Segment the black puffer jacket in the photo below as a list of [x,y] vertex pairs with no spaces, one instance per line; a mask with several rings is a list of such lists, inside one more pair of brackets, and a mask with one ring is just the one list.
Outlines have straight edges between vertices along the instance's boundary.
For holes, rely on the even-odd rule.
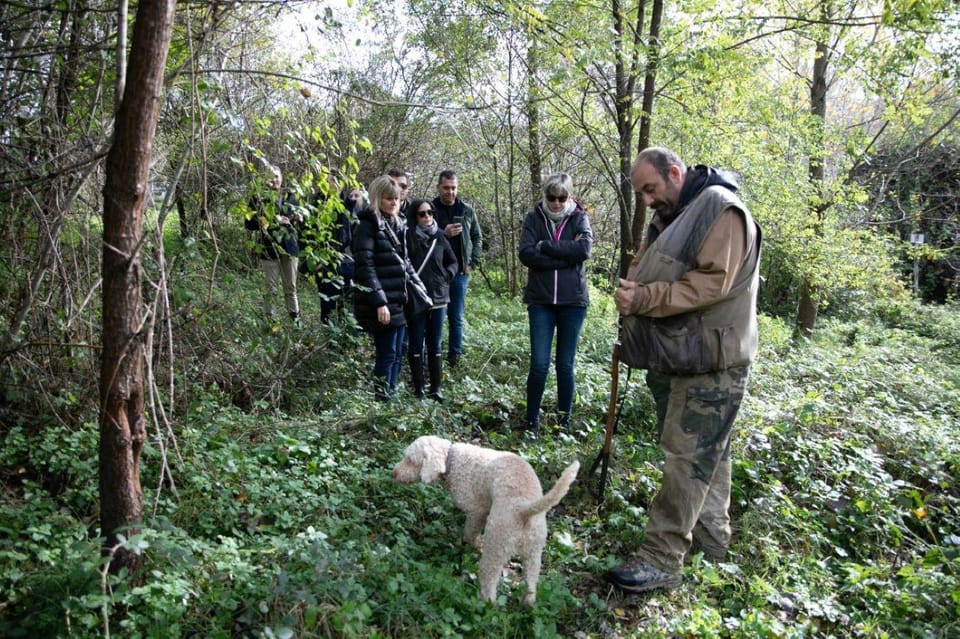
[[523,300],[525,304],[588,306],[589,300],[584,262],[589,259],[592,247],[592,232],[586,212],[579,205],[558,224],[554,225],[543,211],[543,203],[539,202],[527,215],[522,227],[518,253],[521,263],[529,268],[528,281],[524,291]]
[[[414,222],[407,230],[406,244],[413,268],[419,271],[419,275],[434,303],[434,307],[441,306],[449,303],[449,283],[457,274],[459,269],[457,257],[442,230],[438,228],[435,234],[430,238],[425,238],[416,232],[417,226]],[[426,265],[423,264],[434,238],[438,241]]]
[[[375,331],[385,327],[377,321],[377,308],[386,305],[390,313],[390,326],[405,326],[403,309],[406,295],[405,278],[405,268],[399,259],[385,227],[386,223],[369,208],[358,213],[358,223],[353,233],[352,251],[355,262],[355,275],[354,312],[359,325],[367,331]],[[404,252],[403,245],[405,234],[398,222],[395,233],[400,244],[401,256]]]

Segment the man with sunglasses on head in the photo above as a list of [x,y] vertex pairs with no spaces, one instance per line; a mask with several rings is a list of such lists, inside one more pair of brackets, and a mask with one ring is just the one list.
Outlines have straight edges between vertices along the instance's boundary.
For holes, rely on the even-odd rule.
[[527,403],[524,427],[527,437],[538,438],[540,430],[540,408],[550,364],[551,348],[556,334],[557,421],[561,430],[566,431],[569,427],[575,393],[575,356],[589,301],[585,265],[591,254],[593,237],[587,213],[574,198],[572,180],[567,173],[556,173],[544,178],[541,188],[543,197],[526,216],[521,231],[518,252],[520,261],[528,268],[528,278],[522,299],[527,306],[531,348],[529,369],[526,386]]
[[447,356],[448,363],[452,368],[457,365],[463,353],[463,335],[466,292],[472,270],[480,266],[482,247],[482,237],[480,227],[473,209],[458,197],[458,180],[454,170],[446,169],[439,173],[437,187],[438,196],[431,202],[434,209],[437,223],[446,236],[458,259],[458,274],[450,284],[450,303],[448,307],[448,320],[449,330]]

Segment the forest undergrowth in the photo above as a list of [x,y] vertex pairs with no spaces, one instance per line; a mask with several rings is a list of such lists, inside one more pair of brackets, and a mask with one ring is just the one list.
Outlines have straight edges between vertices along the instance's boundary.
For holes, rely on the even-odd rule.
[[[105,572],[97,531],[97,426],[95,370],[69,369],[45,395],[6,389],[0,414],[0,636],[101,637],[951,637],[960,634],[960,317],[955,308],[891,302],[855,317],[823,317],[811,342],[795,343],[787,321],[761,318],[761,348],[733,440],[735,538],[727,562],[712,563],[695,554],[676,591],[623,597],[605,585],[603,571],[629,556],[642,537],[646,509],[659,484],[660,462],[653,406],[640,372],[621,371],[623,406],[602,509],[586,470],[602,445],[616,320],[609,290],[595,289],[577,361],[578,394],[572,433],[556,432],[548,415],[540,441],[526,441],[514,429],[522,420],[528,343],[525,311],[518,300],[496,294],[497,274],[473,278],[468,299],[467,351],[462,365],[446,372],[446,404],[420,403],[404,392],[389,405],[374,404],[369,376],[373,349],[346,313],[332,326],[319,326],[319,299],[307,283],[302,284],[305,326],[299,331],[258,318],[260,273],[240,259],[224,262],[211,298],[201,277],[174,290],[173,340],[155,344],[149,444],[143,457],[144,527],[125,542],[145,554],[146,570],[139,580]],[[518,566],[512,566],[496,606],[479,600],[476,553],[458,545],[463,518],[440,485],[398,486],[389,475],[407,443],[424,433],[516,451],[530,461],[546,487],[573,458],[582,461],[581,478],[548,517],[549,534],[536,608],[522,607]],[[551,373],[544,407],[556,401]]]

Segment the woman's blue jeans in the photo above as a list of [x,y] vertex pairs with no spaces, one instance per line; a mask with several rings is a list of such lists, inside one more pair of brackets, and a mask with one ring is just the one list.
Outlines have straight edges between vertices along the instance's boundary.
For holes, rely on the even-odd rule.
[[384,396],[377,398],[386,399],[392,396],[396,389],[402,362],[402,348],[406,331],[406,326],[388,326],[373,331],[373,336],[375,348],[374,380],[376,393]]
[[539,414],[550,362],[551,349],[555,332],[557,337],[555,370],[557,379],[557,405],[562,424],[568,422],[572,409],[575,390],[575,369],[574,362],[581,329],[586,316],[586,307],[558,305],[529,304],[528,309],[529,328],[531,345],[530,366],[527,381],[527,420],[529,424],[539,423]]
[[450,283],[450,300],[447,313],[449,320],[448,361],[453,363],[460,359],[463,351],[464,317],[466,296],[470,275],[465,273],[459,273]]
[[409,351],[408,356],[422,356],[426,344],[427,355],[435,355],[441,352],[442,333],[446,315],[446,306],[433,308],[424,313],[417,314],[408,319]]

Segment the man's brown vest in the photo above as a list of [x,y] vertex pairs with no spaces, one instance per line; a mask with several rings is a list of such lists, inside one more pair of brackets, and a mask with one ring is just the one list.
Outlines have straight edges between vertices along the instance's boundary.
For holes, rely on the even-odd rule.
[[742,216],[746,232],[746,253],[738,275],[727,296],[711,305],[678,315],[660,318],[632,315],[623,317],[620,356],[628,366],[681,375],[701,374],[725,370],[730,367],[749,365],[756,354],[758,339],[756,300],[758,290],[761,232],[747,209],[735,194],[722,186],[710,186],[703,190],[645,252],[632,272],[632,279],[640,284],[658,281],[676,282],[687,272],[696,267],[696,257],[721,213],[732,208]]

